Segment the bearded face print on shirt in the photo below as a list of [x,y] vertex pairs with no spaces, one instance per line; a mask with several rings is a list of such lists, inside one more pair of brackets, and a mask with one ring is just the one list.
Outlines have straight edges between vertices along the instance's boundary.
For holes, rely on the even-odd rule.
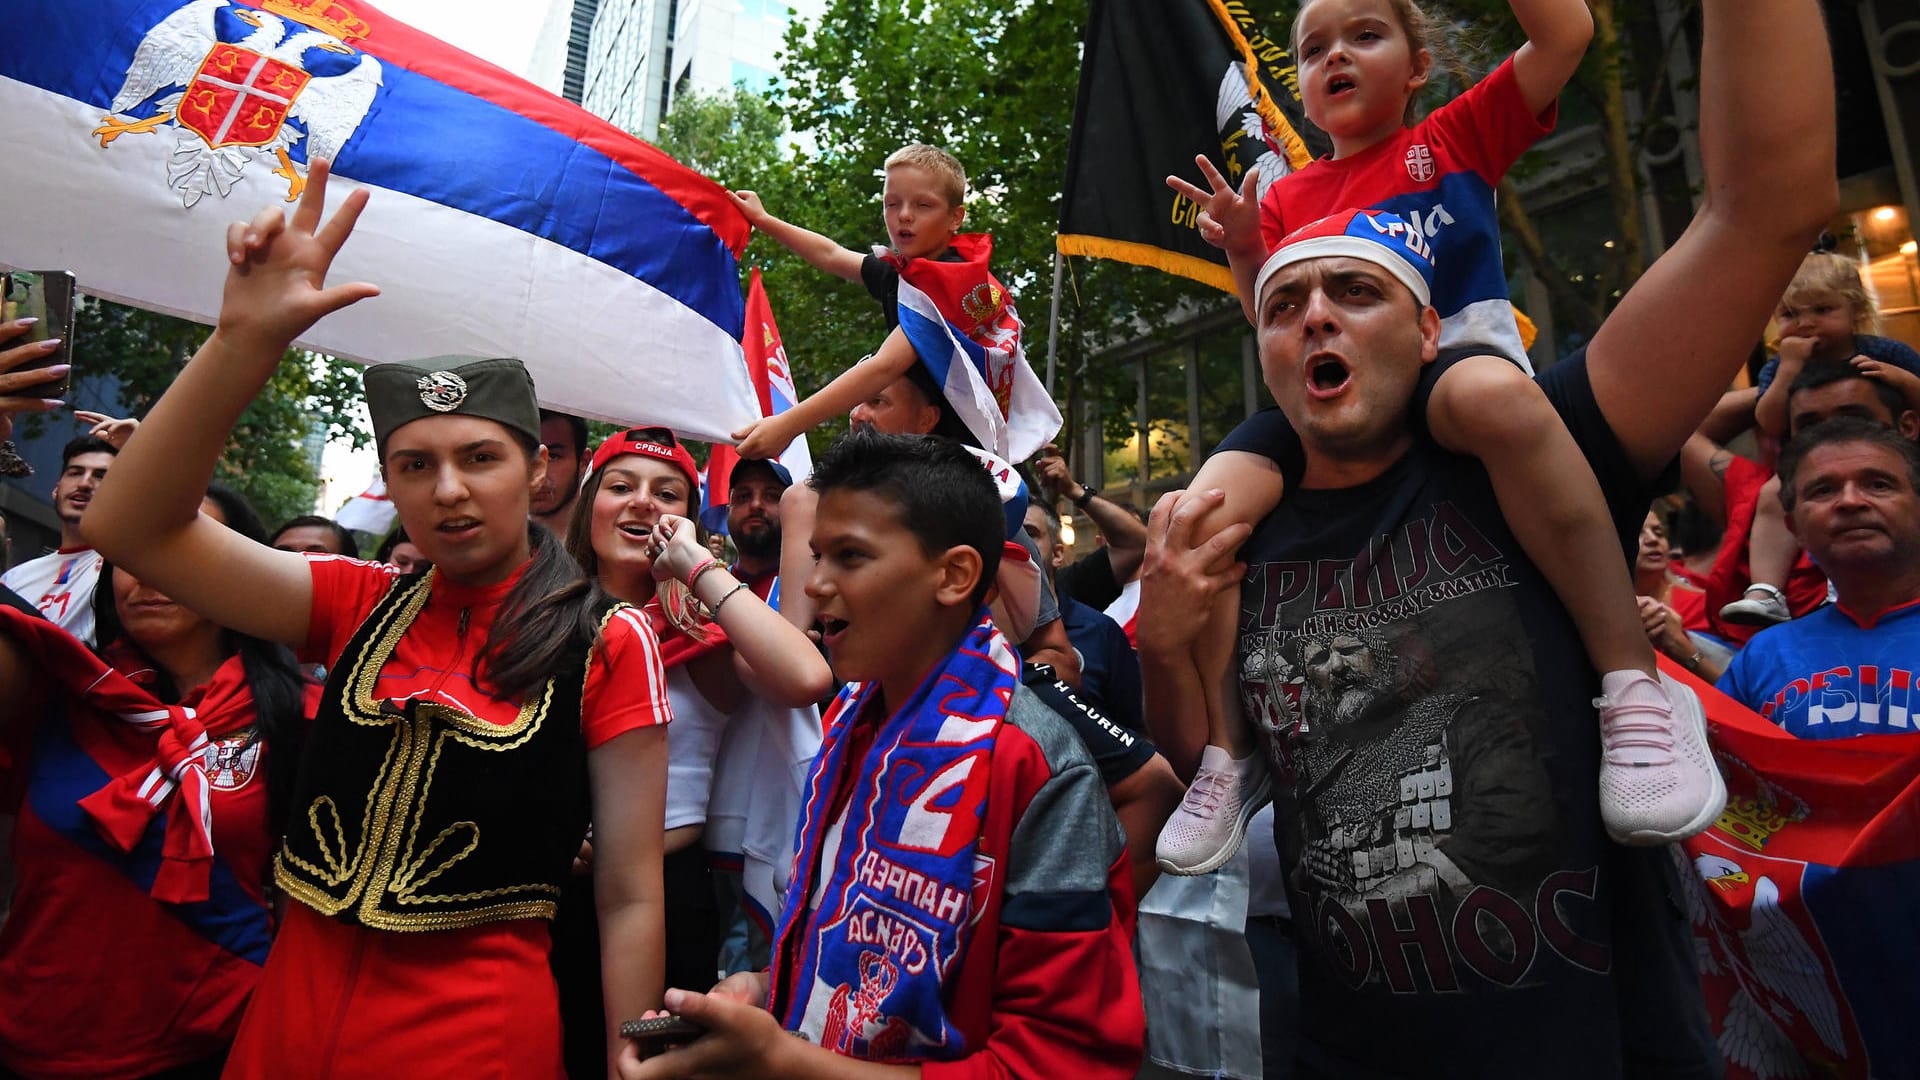
[[1244,712],[1261,732],[1274,775],[1279,840],[1301,933],[1331,971],[1354,989],[1370,985],[1400,993],[1450,991],[1469,981],[1512,988],[1538,976],[1547,949],[1588,970],[1605,970],[1608,958],[1573,929],[1594,894],[1594,871],[1563,869],[1565,827],[1535,725],[1543,723],[1533,649],[1516,604],[1517,572],[1509,555],[1446,501],[1346,557],[1250,562],[1242,597],[1240,668]]

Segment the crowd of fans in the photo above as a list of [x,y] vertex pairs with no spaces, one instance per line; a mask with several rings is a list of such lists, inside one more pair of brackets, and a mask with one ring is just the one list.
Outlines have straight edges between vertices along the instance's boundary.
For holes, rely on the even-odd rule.
[[[1528,45],[1464,96],[1411,127],[1405,105],[1429,73],[1431,23],[1408,0],[1312,0],[1294,27],[1306,106],[1337,150],[1260,198],[1206,166],[1199,229],[1228,253],[1274,400],[1147,518],[1079,480],[1052,444],[1013,464],[957,413],[900,326],[901,289],[956,264],[966,177],[949,154],[914,143],[884,163],[887,254],[863,255],[772,215],[750,191],[735,195],[750,221],[821,269],[865,284],[886,316],[881,347],[797,410],[742,431],[723,516],[701,520],[702,467],[671,430],[632,426],[593,443],[583,419],[545,410],[517,360],[449,358],[368,368],[366,397],[396,524],[377,537],[304,515],[267,530],[241,497],[209,480],[228,430],[294,337],[374,290],[326,280],[368,196],[356,191],[327,214],[327,164],[315,161],[302,200],[228,232],[229,282],[217,330],[140,422],[85,412],[51,489],[60,547],[19,559],[0,579],[0,874],[0,1077],[601,1076],[1136,1076],[1143,1062],[1226,1073],[1227,1043],[1257,1043],[1266,1076],[1720,1076],[1728,1044],[1710,1028],[1670,847],[1711,826],[1727,802],[1697,695],[1707,685],[1804,740],[1913,732],[1908,619],[1920,610],[1920,354],[1877,329],[1856,264],[1807,248],[1834,207],[1832,94],[1813,0],[1707,0],[1701,82],[1707,203],[1585,348],[1535,377],[1506,304],[1479,287],[1465,195],[1439,237],[1395,214],[1436,172],[1476,179],[1491,231],[1491,183],[1545,130],[1593,28],[1580,0],[1514,0]],[[846,413],[854,428],[799,479],[774,455],[814,417]],[[1,426],[33,403],[11,324],[0,328]],[[1167,972],[1168,911],[1220,932]],[[1253,1029],[1227,1026],[1234,987],[1259,996]],[[1063,543],[1063,513],[1093,525],[1091,552]],[[1768,361],[1750,387],[1740,370],[1763,327]],[[1212,1045],[1216,1059],[1175,1061],[1174,1043]]]

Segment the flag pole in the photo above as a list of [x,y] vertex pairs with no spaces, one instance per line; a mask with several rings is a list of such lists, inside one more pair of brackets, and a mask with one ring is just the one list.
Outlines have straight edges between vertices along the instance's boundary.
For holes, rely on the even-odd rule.
[[1048,347],[1045,384],[1049,397],[1055,394],[1058,336],[1063,280],[1064,257],[1056,249],[1053,259],[1053,277],[1049,324]]

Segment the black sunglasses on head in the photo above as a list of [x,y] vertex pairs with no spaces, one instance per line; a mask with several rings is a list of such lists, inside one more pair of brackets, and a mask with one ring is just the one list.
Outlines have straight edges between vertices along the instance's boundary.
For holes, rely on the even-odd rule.
[[678,446],[677,441],[672,431],[663,427],[632,428],[623,433],[622,438],[627,441],[640,441],[657,443],[672,447]]

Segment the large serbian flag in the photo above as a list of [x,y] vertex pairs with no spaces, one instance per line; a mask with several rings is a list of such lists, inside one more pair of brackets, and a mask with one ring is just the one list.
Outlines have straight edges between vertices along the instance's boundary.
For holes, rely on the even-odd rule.
[[336,184],[367,186],[374,195],[332,276],[380,284],[383,295],[321,321],[300,344],[366,363],[451,354],[516,355],[530,364],[544,405],[622,424],[642,416],[701,438],[721,438],[759,415],[738,346],[743,314],[735,261],[749,230],[721,187],[575,106],[388,17],[358,0],[10,0],[0,36],[0,107],[8,134],[0,175],[9,213],[0,258],[12,266],[73,269],[87,292],[207,322],[215,318],[225,272],[224,227],[298,196],[310,158],[332,157]]
[[[765,292],[760,269],[754,268],[751,273],[742,343],[747,368],[763,415],[774,416],[793,408],[798,399],[780,334]],[[740,458],[731,444],[714,444],[708,458],[705,488],[706,504],[700,517],[709,530],[725,534],[731,470]],[[811,472],[810,450],[804,434],[798,436],[775,458],[788,471],[794,483],[804,482]]]
[[983,233],[955,236],[953,248],[961,260],[908,259],[876,251],[898,267],[901,277],[898,301],[899,323],[936,385],[942,388],[948,405],[984,449],[1012,462],[1024,461],[1052,439],[1061,427],[1062,415],[1026,359],[1021,324],[1006,288],[988,270],[992,239]]
[[[1920,994],[1920,766],[1920,735],[1879,735],[1832,741],[1798,740],[1712,689],[1692,681],[1707,709],[1714,749],[1729,790],[1727,810],[1712,828],[1684,843],[1694,928],[1708,1007],[1731,1078],[1920,1076],[1920,1028],[1913,1011]],[[1896,708],[1890,701],[1855,708]],[[1668,674],[1685,677],[1662,659]]]

